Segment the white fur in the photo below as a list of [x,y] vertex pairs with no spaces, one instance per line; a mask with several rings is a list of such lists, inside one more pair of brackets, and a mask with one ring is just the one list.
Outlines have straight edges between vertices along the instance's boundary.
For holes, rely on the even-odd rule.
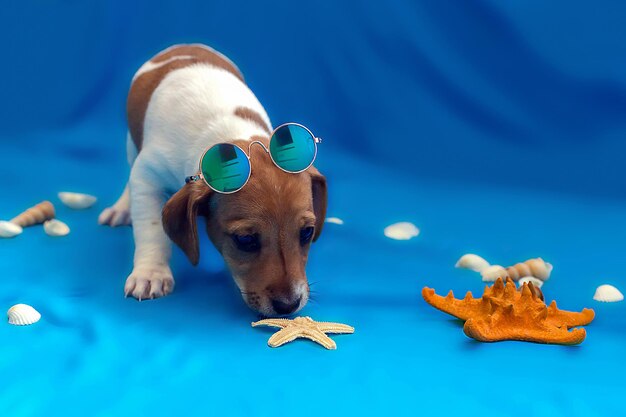
[[[148,105],[144,123],[144,137],[141,151],[137,154],[134,146],[129,142],[128,151],[131,170],[129,185],[116,204],[101,214],[99,222],[114,225],[128,223],[132,217],[135,244],[134,269],[126,281],[125,292],[139,298],[156,297],[170,293],[174,283],[169,266],[171,244],[162,227],[161,218],[162,208],[169,197],[183,186],[185,177],[197,174],[200,159],[205,149],[217,143],[239,139],[247,140],[254,135],[267,135],[266,131],[253,122],[233,115],[236,107],[247,107],[257,112],[270,127],[270,120],[261,104],[249,88],[234,75],[223,69],[200,63],[173,71],[166,76],[155,90]],[[148,63],[141,67],[137,74],[153,70],[157,65]]]
[[164,79],[154,92],[147,109],[144,127],[144,142],[139,158],[149,155],[150,159],[158,159],[159,170],[168,170],[162,173],[167,187],[172,191],[178,190],[184,182],[184,178],[197,172],[200,159],[204,150],[217,143],[237,139],[248,139],[254,135],[268,135],[265,131],[255,123],[234,115],[235,109],[241,106],[249,108],[259,113],[269,126],[270,122],[265,110],[250,89],[234,75],[222,69],[202,64],[196,64],[172,72]]

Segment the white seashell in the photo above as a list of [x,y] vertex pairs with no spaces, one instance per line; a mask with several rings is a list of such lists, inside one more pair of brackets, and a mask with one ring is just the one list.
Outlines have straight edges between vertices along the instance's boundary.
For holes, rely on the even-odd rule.
[[384,230],[384,235],[389,238],[397,240],[408,240],[419,235],[420,231],[415,225],[409,222],[400,222],[387,226]]
[[22,227],[11,222],[7,221],[0,221],[0,237],[7,238],[13,237],[22,233],[23,230]]
[[35,323],[40,320],[41,314],[32,307],[28,305],[24,304],[16,304],[9,309],[7,313],[9,323],[15,325],[29,325]]
[[530,276],[526,276],[521,278],[517,281],[518,287],[522,287],[524,283],[532,283],[535,287],[540,288],[542,287],[544,281],[541,280],[535,277]]
[[509,276],[505,268],[499,265],[493,265],[486,268],[481,271],[482,279],[483,282],[495,282],[498,277],[504,277]]
[[596,290],[593,299],[597,301],[604,302],[616,302],[624,300],[623,294],[615,287],[611,285],[605,284],[599,286]]
[[473,254],[465,254],[458,260],[455,266],[457,268],[467,269],[480,272],[491,265],[483,258],[477,255]]
[[56,219],[52,219],[44,222],[43,226],[45,233],[51,236],[67,236],[70,232],[70,228],[66,224],[61,221]]
[[341,219],[337,217],[327,217],[325,221],[325,222],[334,224],[343,225],[344,223],[345,222]]
[[71,192],[59,192],[58,195],[59,199],[67,206],[74,209],[83,209],[91,207],[97,201],[96,197],[91,195]]

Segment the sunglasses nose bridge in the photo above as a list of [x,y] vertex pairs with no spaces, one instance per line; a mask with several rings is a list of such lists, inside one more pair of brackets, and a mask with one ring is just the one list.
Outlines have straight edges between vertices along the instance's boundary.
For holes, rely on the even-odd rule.
[[257,144],[261,146],[266,152],[267,153],[269,153],[269,149],[263,143],[259,141],[253,141],[249,144],[248,149],[248,155],[252,154],[251,153],[251,149],[254,144]]

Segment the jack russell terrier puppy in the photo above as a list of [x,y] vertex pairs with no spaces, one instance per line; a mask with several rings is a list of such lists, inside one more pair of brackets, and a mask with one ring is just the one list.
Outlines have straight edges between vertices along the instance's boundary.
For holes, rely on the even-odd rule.
[[[263,107],[246,84],[240,71],[227,57],[203,44],[173,46],[159,53],[140,68],[133,78],[127,101],[128,126],[127,151],[131,171],[127,185],[116,203],[99,214],[99,223],[114,226],[132,224],[135,242],[134,267],[125,284],[124,291],[139,300],[165,296],[172,292],[175,283],[169,264],[171,253],[170,239],[180,247],[195,266],[199,261],[198,216],[205,216],[208,236],[224,258],[247,305],[266,316],[291,314],[301,309],[308,302],[309,290],[305,269],[310,243],[319,237],[325,220],[327,199],[326,180],[313,166],[299,173],[284,172],[276,166],[268,153],[272,125]],[[247,152],[251,167],[250,179],[239,191],[227,194],[215,192],[203,181],[184,182],[187,176],[198,173],[199,162],[205,150],[216,143],[234,143]]]

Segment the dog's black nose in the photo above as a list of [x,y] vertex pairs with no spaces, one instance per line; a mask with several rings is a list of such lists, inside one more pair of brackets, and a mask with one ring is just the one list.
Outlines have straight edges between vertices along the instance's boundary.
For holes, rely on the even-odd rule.
[[286,315],[291,313],[295,311],[299,307],[301,300],[300,296],[298,299],[292,302],[285,303],[285,302],[276,299],[272,300],[272,306],[275,312],[280,315]]

